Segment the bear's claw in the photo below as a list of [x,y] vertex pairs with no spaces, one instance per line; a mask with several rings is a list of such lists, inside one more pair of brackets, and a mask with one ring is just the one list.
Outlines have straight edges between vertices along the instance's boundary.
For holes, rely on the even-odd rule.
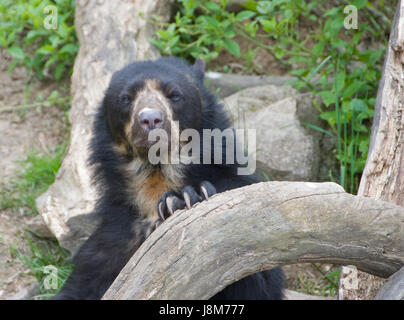
[[199,186],[200,191],[199,193],[191,186],[185,186],[182,190],[181,195],[172,190],[165,192],[160,199],[157,204],[157,209],[160,220],[166,220],[169,216],[173,215],[175,211],[180,210],[185,208],[189,209],[196,203],[206,200],[213,195],[216,194],[216,189],[211,183],[207,181],[202,181]]

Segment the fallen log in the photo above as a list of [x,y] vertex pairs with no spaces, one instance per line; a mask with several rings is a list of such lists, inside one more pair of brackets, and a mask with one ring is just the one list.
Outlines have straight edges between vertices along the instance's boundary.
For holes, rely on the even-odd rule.
[[401,268],[404,262],[404,208],[390,203],[347,194],[339,185],[332,183],[282,182],[264,182],[218,194],[190,209],[177,212],[152,233],[130,260],[102,299],[207,299],[228,285],[248,275],[281,265],[305,262],[322,262],[356,266],[361,270],[386,278]]

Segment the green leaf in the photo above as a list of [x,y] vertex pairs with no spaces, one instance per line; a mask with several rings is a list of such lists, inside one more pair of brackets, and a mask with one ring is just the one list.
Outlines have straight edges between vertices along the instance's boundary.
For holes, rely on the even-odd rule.
[[47,61],[44,66],[45,69],[48,68],[58,61],[59,57],[60,56],[55,55],[53,56],[49,59]]
[[256,9],[259,13],[263,15],[270,14],[273,9],[273,5],[272,2],[266,1],[260,1],[256,7]]
[[323,118],[321,119],[326,120],[332,127],[336,122],[336,115],[335,111],[327,111],[329,112],[324,112],[320,114],[320,118]]
[[321,41],[319,42],[313,46],[312,53],[317,56],[321,54],[325,46],[325,42],[323,41]]
[[38,36],[39,34],[40,36],[40,32],[41,31],[33,29],[35,30],[30,30],[27,34],[25,38],[27,41],[31,42],[35,40]]
[[166,39],[166,40],[170,38],[170,36],[171,36],[169,32],[165,30],[158,30],[157,33],[162,39]]
[[168,30],[166,30],[169,35],[173,35],[175,31],[176,28],[176,24],[175,23],[171,23],[167,29]]
[[60,80],[62,75],[65,68],[65,64],[62,63],[58,65],[55,70],[55,78],[58,82]]
[[217,20],[209,16],[202,16],[200,17],[203,21],[204,20],[205,23],[211,27],[216,28],[218,28],[219,27],[218,22]]
[[302,122],[303,125],[313,129],[317,131],[321,132],[328,135],[332,137],[334,137],[334,136],[331,132],[320,127],[310,123]]
[[273,22],[275,21],[269,20],[265,20],[263,19],[259,21],[261,24],[264,30],[265,31],[269,33],[270,33],[275,30],[276,25],[277,24]]
[[65,52],[70,54],[72,55],[76,53],[78,48],[77,47],[75,44],[70,43],[65,45],[60,49],[59,53],[65,53]]
[[323,91],[315,93],[322,98],[323,102],[327,107],[332,104],[335,103],[336,99],[336,97],[334,93],[330,91]]
[[231,28],[229,28],[225,30],[224,35],[227,38],[232,38],[236,35],[233,29]]
[[69,28],[63,23],[61,24],[59,24],[57,30],[57,34],[62,38],[67,38],[69,33]]
[[334,85],[334,90],[337,92],[342,92],[344,88],[345,84],[345,71],[340,71],[335,78]]
[[242,7],[243,7],[248,10],[255,11],[257,10],[257,5],[258,5],[256,1],[250,1],[244,2],[243,0]]
[[237,57],[240,57],[240,48],[238,44],[234,41],[229,39],[224,39],[223,41],[224,45],[228,51],[232,54]]
[[362,8],[366,5],[367,1],[368,0],[353,0],[351,4],[355,6],[357,9],[361,9]]
[[329,56],[323,60],[316,68],[312,69],[306,79],[306,81],[310,81],[311,79],[331,58],[331,56]]
[[354,113],[355,112],[366,112],[368,111],[368,107],[366,103],[363,101],[359,99],[353,99],[351,102],[351,107]]
[[205,5],[207,9],[211,10],[212,11],[220,11],[220,7],[215,3],[211,2],[207,2]]
[[362,140],[359,144],[359,148],[360,152],[365,153],[369,152],[368,151],[369,145],[369,139],[365,139],[367,140]]
[[340,10],[340,8],[339,7],[335,7],[331,9],[326,11],[323,15],[323,17],[331,16],[335,16]]
[[23,59],[24,57],[24,51],[18,46],[14,45],[8,49],[9,54],[15,58],[19,59]]
[[278,46],[275,50],[275,56],[277,59],[281,59],[283,57],[284,53],[284,49],[279,47]]
[[364,84],[364,82],[362,81],[355,81],[346,88],[343,93],[343,97],[344,99],[348,99],[352,97],[354,94],[358,93],[358,92]]
[[244,11],[239,12],[236,16],[236,20],[238,21],[242,21],[248,19],[249,19],[256,15],[256,13],[251,11],[246,10]]
[[51,54],[54,50],[54,48],[50,45],[45,45],[43,46],[38,49],[37,49],[36,53],[39,54],[46,55]]
[[306,68],[303,68],[299,69],[291,70],[290,74],[294,76],[301,77],[305,76],[307,74],[308,70]]
[[180,38],[178,35],[174,37],[169,41],[168,40],[167,46],[171,48],[173,48],[177,43],[180,39]]

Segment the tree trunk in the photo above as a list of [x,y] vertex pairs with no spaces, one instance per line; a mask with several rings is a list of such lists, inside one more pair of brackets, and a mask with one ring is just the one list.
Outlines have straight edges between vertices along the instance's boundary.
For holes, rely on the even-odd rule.
[[167,220],[152,233],[130,260],[105,295],[103,299],[207,299],[228,285],[250,274],[281,265],[305,262],[320,262],[356,265],[360,269],[380,276],[387,277],[402,267],[404,254],[404,208],[387,202],[346,194],[341,187],[333,183],[267,182],[252,185],[216,195],[191,209],[178,212]]
[[376,199],[380,199],[404,206],[404,147],[403,143],[404,139],[404,41],[404,1],[400,0],[398,4],[394,20],[386,55],[383,72],[378,91],[369,153],[365,169],[364,170],[359,189],[358,194]]
[[[72,105],[69,119],[72,125],[69,147],[64,158],[55,182],[37,201],[37,207],[50,229],[58,239],[62,246],[74,252],[77,248],[92,231],[94,222],[89,220],[85,217],[92,211],[96,196],[95,188],[90,178],[90,170],[87,165],[88,147],[95,110],[100,104],[113,72],[136,60],[150,59],[158,57],[158,52],[150,45],[149,39],[157,27],[146,20],[156,14],[163,22],[169,19],[171,2],[162,0],[138,0],[98,1],[76,0],[75,27],[80,44],[80,49],[75,62],[72,80]],[[138,16],[141,11],[144,17]]]
[[[404,206],[404,147],[403,143],[404,133],[404,115],[403,111],[404,103],[404,0],[399,0],[393,23],[383,69],[383,73],[380,81],[375,108],[370,146],[366,165],[360,183],[358,195],[383,200]],[[339,294],[339,299],[372,299],[380,286],[385,282],[381,279],[359,272],[358,276],[359,280],[358,286],[351,289],[340,287]],[[343,267],[342,274],[350,272]]]

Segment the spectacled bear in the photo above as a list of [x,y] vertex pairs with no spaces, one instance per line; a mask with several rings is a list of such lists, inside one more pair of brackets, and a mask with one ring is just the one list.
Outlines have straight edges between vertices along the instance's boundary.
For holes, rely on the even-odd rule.
[[[205,62],[199,58],[193,66],[180,59],[166,56],[155,61],[135,62],[114,73],[94,121],[93,136],[90,146],[90,164],[94,166],[94,182],[98,185],[100,195],[95,210],[100,219],[100,224],[96,230],[82,246],[73,259],[74,269],[61,292],[53,298],[58,299],[100,299],[134,253],[156,227],[178,209],[190,208],[194,204],[208,199],[211,195],[251,184],[258,181],[253,175],[237,175],[238,164],[213,163],[209,164],[151,164],[148,158],[148,151],[154,143],[148,140],[149,133],[158,128],[166,130],[170,136],[179,135],[184,129],[191,128],[202,134],[202,129],[214,129],[225,130],[231,126],[231,122],[223,107],[204,85]],[[215,295],[212,299],[282,299],[284,277],[281,269],[277,268],[249,276],[234,283]],[[222,239],[217,239],[218,245]]]

